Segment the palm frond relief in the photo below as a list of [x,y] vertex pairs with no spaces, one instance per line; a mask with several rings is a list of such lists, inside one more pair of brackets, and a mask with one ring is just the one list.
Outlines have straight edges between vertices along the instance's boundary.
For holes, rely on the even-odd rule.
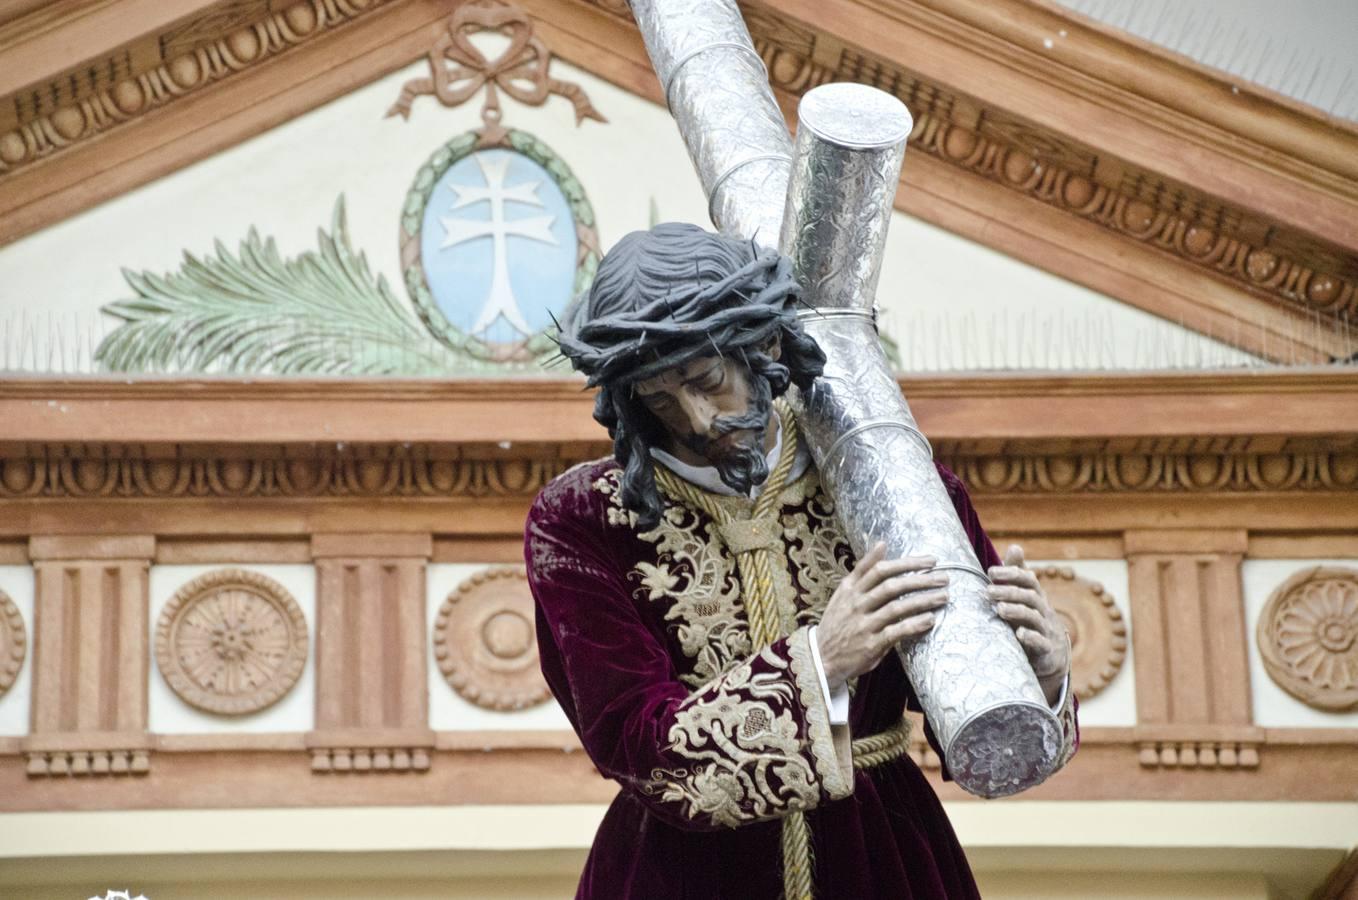
[[[457,333],[437,340],[392,292],[384,276],[373,276],[364,254],[353,250],[347,233],[344,198],[341,194],[335,205],[330,231],[318,230],[318,248],[291,259],[281,257],[273,238],[263,238],[252,228],[234,255],[218,240],[214,255],[200,258],[186,252],[179,271],[163,275],[126,270],[122,273],[135,296],[103,306],[103,311],[123,321],[97,348],[94,360],[107,371],[350,376],[459,374],[504,368],[504,364],[488,364],[480,340]],[[544,338],[538,351],[549,352],[552,342]]]

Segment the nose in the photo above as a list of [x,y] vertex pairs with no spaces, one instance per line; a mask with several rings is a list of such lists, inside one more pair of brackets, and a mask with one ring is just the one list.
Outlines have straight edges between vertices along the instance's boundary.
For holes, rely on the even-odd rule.
[[711,428],[716,417],[717,411],[715,407],[706,397],[694,394],[688,391],[681,391],[678,397],[678,405],[688,425],[691,434],[697,436],[707,435]]

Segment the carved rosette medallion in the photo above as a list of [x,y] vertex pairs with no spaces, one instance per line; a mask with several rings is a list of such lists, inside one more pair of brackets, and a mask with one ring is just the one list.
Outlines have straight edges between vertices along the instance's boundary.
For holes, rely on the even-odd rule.
[[25,658],[27,647],[27,636],[21,613],[15,604],[4,592],[0,590],[0,696],[7,692],[16,680]]
[[1320,566],[1297,571],[1273,592],[1263,610],[1257,626],[1257,638],[1265,670],[1279,686],[1308,705],[1325,711],[1343,711],[1358,707],[1358,569]]
[[1066,626],[1071,638],[1072,670],[1072,686],[1080,700],[1089,700],[1110,683],[1120,670],[1125,659],[1127,644],[1127,630],[1121,611],[1101,584],[1076,575],[1070,567],[1049,566],[1037,570],[1036,574],[1051,604]]
[[202,710],[225,715],[243,715],[263,710],[284,696],[300,678],[307,658],[307,626],[299,605],[281,585],[260,573],[238,569],[223,569],[204,574],[180,588],[165,607],[156,623],[155,656],[164,679],[182,700]]
[[546,702],[550,693],[540,670],[535,632],[533,603],[523,566],[489,568],[466,579],[454,589],[440,607],[434,626],[433,645],[438,667],[451,687],[467,700],[485,708],[502,711],[520,710]]

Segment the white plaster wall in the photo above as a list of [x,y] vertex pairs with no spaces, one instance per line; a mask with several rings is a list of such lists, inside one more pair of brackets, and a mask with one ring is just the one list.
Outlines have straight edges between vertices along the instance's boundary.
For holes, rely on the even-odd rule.
[[503,712],[483,708],[464,699],[446,681],[433,654],[432,632],[441,604],[461,582],[489,566],[482,564],[455,564],[433,563],[427,567],[427,619],[429,630],[426,640],[428,674],[430,727],[437,731],[570,729],[569,722],[556,701],[550,698],[541,705],[523,710]]
[[30,726],[31,685],[33,660],[35,579],[33,568],[25,565],[0,565],[0,588],[18,608],[23,619],[28,650],[14,684],[0,698],[0,735],[23,735],[29,733]]
[[1076,575],[1102,584],[1107,596],[1112,597],[1122,615],[1127,631],[1127,653],[1121,668],[1110,683],[1094,697],[1080,702],[1079,717],[1081,726],[1131,726],[1137,723],[1134,662],[1131,643],[1132,629],[1129,599],[1128,570],[1126,560],[1097,560],[1030,560],[1027,565],[1034,570],[1047,566],[1070,567]]
[[[428,70],[423,60],[244,143],[0,249],[0,339],[17,347],[31,330],[40,349],[20,363],[25,370],[89,371],[89,349],[119,322],[97,310],[103,304],[131,296],[120,271],[175,271],[184,252],[208,256],[219,239],[232,253],[252,226],[275,240],[286,258],[314,248],[317,229],[328,228],[337,195],[346,194],[350,242],[404,299],[398,254],[399,215],[412,179],[431,154],[451,137],[480,126],[479,99],[449,111],[430,97],[417,98],[409,121],[384,116],[405,81]],[[1248,359],[1213,341],[917,220],[895,213],[879,292],[884,330],[900,343],[906,368],[917,370],[994,368],[1155,367],[1230,364]],[[535,109],[501,94],[505,125],[532,132],[547,141],[581,180],[593,205],[604,249],[628,231],[648,227],[653,203],[660,219],[708,224],[703,194],[669,112],[558,60],[552,75],[579,83],[608,122],[575,125],[571,103],[558,97]]]
[[1327,712],[1310,707],[1286,692],[1273,681],[1264,667],[1256,636],[1259,619],[1271,593],[1289,577],[1298,571],[1316,566],[1340,566],[1358,570],[1358,560],[1314,559],[1295,559],[1277,560],[1247,559],[1242,564],[1241,572],[1245,604],[1254,723],[1267,727],[1358,728],[1358,710],[1342,713]]
[[[150,600],[149,639],[152,672],[149,680],[148,731],[159,734],[194,733],[271,733],[312,731],[314,723],[315,687],[315,570],[310,564],[248,564],[223,563],[195,565],[153,565],[150,570],[149,585]],[[297,602],[307,624],[308,647],[306,665],[296,684],[283,697],[264,710],[244,716],[225,716],[201,711],[187,704],[170,689],[154,659],[155,628],[161,612],[177,590],[201,574],[227,567],[257,572],[278,582]]]

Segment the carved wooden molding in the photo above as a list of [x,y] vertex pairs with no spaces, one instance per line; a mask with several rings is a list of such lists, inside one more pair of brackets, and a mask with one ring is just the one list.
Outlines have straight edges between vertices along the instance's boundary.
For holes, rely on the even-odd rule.
[[489,568],[467,578],[454,589],[443,602],[436,617],[433,634],[434,656],[447,683],[468,701],[493,711],[515,711],[539,705],[549,700],[550,693],[539,666],[534,620],[534,603],[528,589],[526,572],[522,566]]
[[[19,742],[26,755],[29,776],[142,773],[149,767],[146,686],[150,654],[147,617],[149,558],[35,559],[34,660],[32,671],[31,732]],[[122,534],[111,544],[153,552],[153,540],[146,535]],[[109,550],[109,542],[94,536],[70,538],[69,546],[85,546],[96,553]]]
[[1344,711],[1358,707],[1358,569],[1317,566],[1295,572],[1272,593],[1257,623],[1257,641],[1266,671],[1278,686],[1308,705],[1326,711]]
[[31,777],[56,776],[98,776],[145,775],[150,771],[149,751],[140,749],[134,750],[85,750],[30,752],[26,754],[26,772]]
[[304,744],[310,758],[310,769],[315,774],[425,773],[430,770],[435,743],[435,734],[422,724],[390,727],[330,727],[305,735]]
[[[2,122],[13,128],[0,135],[0,184],[9,174],[137,119],[148,112],[276,56],[320,34],[359,17],[382,5],[387,0],[300,0],[274,13],[269,3],[236,4],[207,13],[203,18],[179,25],[159,36],[159,63],[136,73],[128,50],[117,50],[101,64],[88,66],[91,74],[78,84],[75,75],[10,96]],[[49,104],[46,97],[65,98],[65,103]]]
[[[142,446],[90,443],[76,446],[53,444],[27,445],[25,454],[0,456],[0,500],[182,500],[198,498],[260,499],[281,498],[356,499],[387,497],[464,498],[530,497],[571,465],[605,454],[603,446],[577,456],[542,458],[529,446],[519,456],[455,457],[447,449],[425,444],[346,445],[344,449],[263,447],[250,452],[223,453],[222,448],[180,445],[148,458]],[[1071,453],[1068,446],[1029,446],[995,452],[942,441],[936,443],[937,458],[955,471],[975,494],[1103,494],[1349,492],[1358,487],[1358,446],[1321,449],[1305,445],[1268,451],[1241,452],[1230,446],[1183,452],[1117,445]]]
[[156,628],[154,652],[158,667],[172,690],[185,702],[204,711],[233,716],[255,713],[280,700],[296,683],[304,669],[308,651],[308,631],[301,609],[289,593],[277,582],[257,572],[229,567],[205,573],[179,588],[161,612]]
[[1358,487],[1358,450],[1327,450],[1311,449],[1276,452],[1238,452],[1229,449],[1177,452],[1150,449],[1106,450],[1081,453],[1014,453],[973,456],[939,450],[938,457],[960,475],[971,491],[980,494],[1002,493],[1213,492],[1346,491]]
[[1140,745],[1137,756],[1141,767],[1149,769],[1191,768],[1212,769],[1239,769],[1256,770],[1260,763],[1260,746],[1255,743],[1232,741],[1204,741],[1182,740],[1174,741],[1146,742]]
[[[155,765],[131,793],[116,779],[24,778],[25,758],[0,744],[0,779],[25,785],[23,790],[0,792],[0,811],[71,809],[273,807],[284,797],[290,806],[427,805],[529,803],[607,803],[617,787],[599,776],[570,731],[536,732],[471,730],[439,733],[413,745],[399,733],[390,734],[387,744],[354,743],[348,748],[324,748],[330,771],[312,769],[307,761],[323,758],[289,735],[209,735],[152,737]],[[1309,729],[1304,734],[1206,735],[1194,738],[1141,737],[1136,728],[1083,728],[1081,752],[1060,776],[1035,789],[1034,800],[1232,800],[1305,802],[1356,802],[1358,789],[1349,775],[1358,745],[1352,733]],[[420,747],[430,765],[415,778],[346,778],[342,775],[394,773],[400,747]],[[911,752],[944,801],[976,802],[955,786],[942,782],[931,751],[916,743]],[[1190,742],[1198,759],[1191,766],[1180,763],[1180,750]],[[1139,755],[1149,743],[1158,757],[1154,766],[1140,764]],[[1160,763],[1162,745],[1174,743],[1174,765]],[[1268,759],[1256,767],[1244,751],[1253,746]],[[1211,744],[1217,760],[1203,761],[1203,744]],[[335,770],[332,763],[347,754],[349,770]]]
[[1210,765],[1218,768],[1256,765],[1261,734],[1253,727],[1240,567],[1244,533],[1208,532],[1211,543],[1231,548],[1214,552],[1194,552],[1191,534],[1174,549],[1151,550],[1171,544],[1173,533],[1153,531],[1142,534],[1128,532],[1128,575],[1135,659],[1138,755],[1143,766]]
[[1054,609],[1066,625],[1071,638],[1072,670],[1072,688],[1081,700],[1086,700],[1096,695],[1113,680],[1121,669],[1127,651],[1127,630],[1121,612],[1114,600],[1099,583],[1076,575],[1069,566],[1047,566],[1037,569],[1035,573]]
[[311,771],[322,774],[405,772],[424,772],[429,770],[431,764],[429,748],[425,747],[394,747],[315,748],[311,750]]
[[140,449],[105,446],[103,456],[91,446],[94,455],[63,459],[64,448],[48,446],[42,456],[0,459],[0,500],[33,498],[182,499],[197,497],[237,498],[320,497],[330,498],[531,496],[576,460],[507,458],[463,459],[442,458],[428,446],[350,446],[332,453],[328,448],[314,456],[285,458],[278,447],[258,455],[201,455],[182,450],[174,457],[148,458],[122,455]]
[[0,696],[3,696],[14,683],[23,664],[27,651],[27,636],[22,615],[17,606],[5,592],[0,589]]
[[[424,771],[429,757],[418,749],[432,746],[432,733],[428,729],[426,622],[426,560],[420,556],[326,556],[315,559],[317,592],[316,693],[315,731],[307,736],[314,772]],[[427,533],[423,539],[398,542],[407,553],[418,543],[429,548]],[[321,546],[343,542],[321,540]]]
[[[339,453],[352,444],[408,442],[443,446],[454,460],[471,452],[513,457],[530,447],[561,458],[597,455],[608,447],[606,434],[592,418],[594,398],[579,379],[314,379],[289,377],[136,379],[83,377],[0,379],[0,457],[25,454],[29,442],[180,445],[203,444],[241,448],[287,444],[329,445]],[[1350,366],[1231,372],[905,375],[897,379],[923,430],[946,453],[951,442],[991,442],[1003,448],[1045,439],[1092,440],[1113,448],[1117,437],[1164,441],[1158,449],[1263,451],[1292,445],[1292,440],[1311,436],[1328,448],[1335,436],[1358,436],[1358,379]],[[1258,422],[1268,422],[1270,435],[1287,436],[1273,441],[1257,433]],[[141,456],[174,456],[170,453],[139,452]]]

